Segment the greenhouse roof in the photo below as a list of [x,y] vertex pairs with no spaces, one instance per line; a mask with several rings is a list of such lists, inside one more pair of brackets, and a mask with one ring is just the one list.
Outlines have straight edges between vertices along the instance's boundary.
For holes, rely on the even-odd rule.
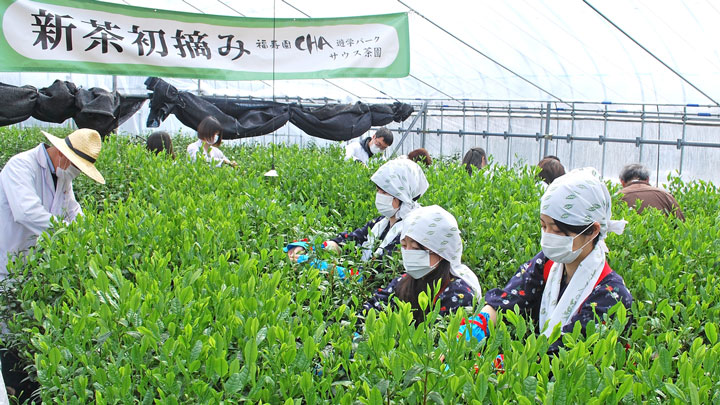
[[[186,12],[255,17],[273,17],[273,6],[277,18],[331,17],[409,12],[411,57],[410,76],[400,79],[345,79],[277,81],[274,87],[277,95],[332,98],[345,101],[381,98],[532,100],[716,105],[713,100],[720,100],[720,81],[715,79],[720,68],[720,47],[716,40],[720,35],[720,6],[709,1],[657,2],[648,0],[620,1],[518,0],[510,2],[484,1],[443,2],[424,0],[407,1],[367,0],[357,2],[328,0],[286,0],[255,2],[241,2],[226,0],[155,0],[153,7]],[[235,82],[231,84],[219,81],[205,84],[214,92],[266,97],[272,95],[272,84],[268,82]],[[110,2],[143,7],[147,3],[140,0],[114,0]],[[186,87],[197,88],[189,79]]]

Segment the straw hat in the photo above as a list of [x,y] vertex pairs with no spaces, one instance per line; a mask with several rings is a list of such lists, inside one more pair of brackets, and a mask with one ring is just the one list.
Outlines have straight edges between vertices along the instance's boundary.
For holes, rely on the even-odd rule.
[[105,180],[94,164],[99,155],[101,148],[101,139],[99,133],[91,129],[83,128],[75,131],[63,139],[46,132],[41,131],[54,146],[80,170],[89,177],[101,184],[105,184]]

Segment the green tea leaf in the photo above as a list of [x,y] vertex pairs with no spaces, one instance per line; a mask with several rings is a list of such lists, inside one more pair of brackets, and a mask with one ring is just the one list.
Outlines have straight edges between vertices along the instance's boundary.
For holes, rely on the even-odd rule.
[[705,326],[705,333],[710,343],[714,345],[717,342],[718,338],[718,330],[716,324],[712,323],[706,323]]

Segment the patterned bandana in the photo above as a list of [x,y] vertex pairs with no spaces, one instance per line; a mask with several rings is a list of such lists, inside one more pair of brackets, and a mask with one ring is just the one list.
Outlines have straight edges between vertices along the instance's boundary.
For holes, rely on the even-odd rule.
[[592,291],[605,265],[605,253],[607,249],[603,241],[607,232],[622,233],[627,221],[611,221],[611,200],[609,192],[594,168],[584,168],[574,170],[558,178],[548,187],[541,200],[540,212],[558,221],[575,226],[583,226],[598,222],[600,226],[600,242],[579,265],[561,298],[559,292],[564,267],[563,263],[553,263],[543,293],[539,316],[541,332],[549,337],[554,327],[559,324],[563,326],[568,324],[573,316],[580,308]]
[[429,186],[422,168],[413,161],[406,159],[394,159],[381,166],[373,175],[371,179],[378,187],[394,197],[399,199],[402,203],[398,211],[394,216],[398,219],[403,219],[415,208],[421,207],[421,205],[412,199],[420,196],[426,192]]
[[451,264],[451,273],[466,282],[474,291],[478,297],[481,293],[481,288],[477,276],[466,266],[461,263],[462,249],[462,242],[456,219],[448,212],[438,205],[417,208],[405,219],[401,239],[408,236],[431,251],[445,259]]
[[588,167],[586,168],[576,169],[556,179],[547,189],[542,197],[540,213],[569,225],[580,226],[589,225],[597,221],[600,225],[600,240],[605,239],[607,232],[622,233],[627,221],[611,221],[611,198],[607,188],[594,168]]

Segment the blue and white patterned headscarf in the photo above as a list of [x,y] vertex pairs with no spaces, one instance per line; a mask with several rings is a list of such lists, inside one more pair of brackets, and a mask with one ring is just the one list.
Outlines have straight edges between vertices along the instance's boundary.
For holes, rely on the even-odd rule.
[[429,185],[423,170],[418,164],[411,160],[405,159],[394,159],[382,165],[371,177],[371,181],[383,190],[403,202],[399,209],[395,214],[396,218],[403,219],[413,210],[421,205],[413,200],[426,192]]
[[481,289],[477,276],[466,266],[462,264],[461,260],[463,247],[457,222],[454,216],[438,205],[414,209],[404,222],[401,239],[408,236],[423,246],[445,259],[450,263],[452,274],[466,282],[479,297]]
[[622,233],[627,222],[623,220],[617,221],[611,220],[611,209],[612,201],[608,190],[605,184],[600,178],[597,170],[591,167],[587,167],[573,170],[555,180],[546,190],[541,200],[540,213],[547,215],[555,220],[574,226],[583,226],[598,222],[600,226],[600,240],[605,239],[607,232]]

